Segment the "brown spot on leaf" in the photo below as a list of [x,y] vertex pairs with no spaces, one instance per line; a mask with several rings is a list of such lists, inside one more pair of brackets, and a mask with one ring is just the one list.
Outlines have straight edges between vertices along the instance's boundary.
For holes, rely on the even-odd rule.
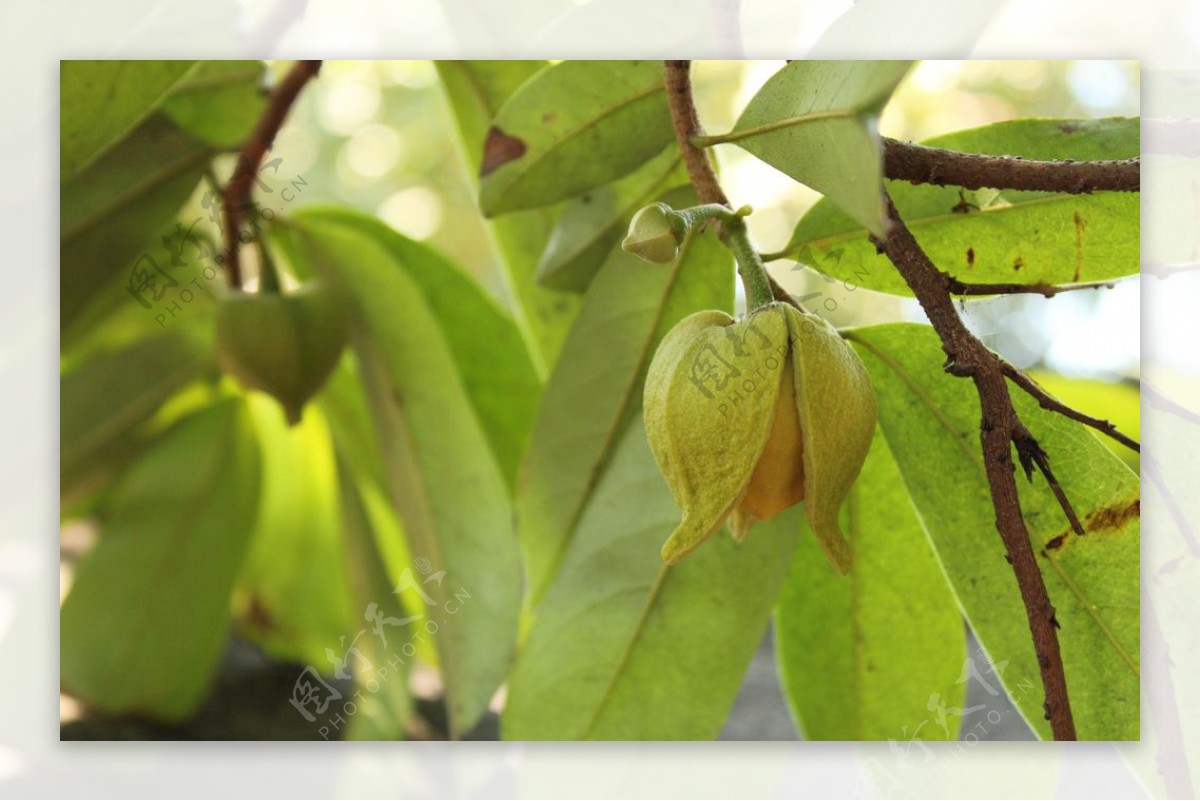
[[1059,130],[1063,133],[1069,134],[1077,132],[1083,129],[1084,127],[1081,123],[1072,121],[1067,121],[1059,124]]
[[1089,514],[1085,519],[1084,523],[1085,531],[1090,532],[1096,531],[1118,529],[1122,527],[1130,520],[1140,516],[1140,499],[1135,499],[1130,502],[1104,507]]
[[1024,266],[1023,258],[1019,256],[1014,259],[1012,267],[1014,271],[1020,271]]
[[543,114],[541,118],[542,123],[547,124],[552,124],[557,120],[558,116],[557,112],[548,112]]
[[1047,542],[1045,546],[1046,550],[1056,550],[1062,546],[1066,539],[1066,534],[1060,534]]
[[485,177],[501,166],[523,156],[527,148],[523,140],[509,135],[493,125],[489,130],[484,143],[483,154],[480,176]]
[[975,253],[973,248],[968,248],[966,252],[967,267],[970,269],[974,267],[975,261]]

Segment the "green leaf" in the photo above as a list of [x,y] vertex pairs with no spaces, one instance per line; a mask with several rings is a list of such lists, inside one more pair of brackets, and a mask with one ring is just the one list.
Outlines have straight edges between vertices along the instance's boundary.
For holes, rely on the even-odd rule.
[[248,413],[240,402],[225,402],[186,419],[167,433],[125,476],[115,494],[97,546],[81,563],[61,612],[61,681],[66,690],[94,707],[109,713],[138,713],[168,720],[183,719],[199,705],[217,666],[227,636],[230,592],[247,548],[257,506],[259,485],[259,453]]
[[94,162],[143,122],[166,98],[174,87],[194,69],[195,61],[110,60],[100,61],[61,61],[60,84],[60,181],[65,183]]
[[584,291],[612,248],[621,240],[632,214],[668,190],[688,182],[677,148],[669,147],[625,178],[581,195],[568,202],[551,235],[536,269],[537,280],[542,285],[569,291]]
[[[1085,195],[990,189],[960,192],[959,188],[888,181],[888,191],[906,224],[937,267],[967,282],[987,282],[1063,284],[1112,279],[1139,272],[1139,193],[1101,192]],[[966,152],[1040,159],[1112,160],[1139,155],[1139,121],[1135,117],[1094,120],[1015,120],[958,132],[925,141],[926,145]],[[911,296],[911,290],[884,256],[878,255],[863,225],[823,199],[802,218],[784,252],[830,275],[878,291]]]
[[[1017,705],[1037,734],[1048,739],[1050,729],[1042,711],[1043,690],[1022,602],[998,532],[980,452],[978,398],[972,383],[945,374],[939,339],[927,325],[897,324],[855,330],[848,333],[867,365],[880,400],[880,422],[918,512],[970,624],[991,655]],[[1059,504],[1040,474],[1029,483],[1019,479],[1022,509],[1056,615],[1064,665],[1078,736],[1090,740],[1137,739],[1139,726],[1139,481],[1085,426],[1043,409],[1015,387],[1012,395],[1019,416],[1048,453],[1054,472],[1088,532],[1083,538],[1071,533]]]
[[[180,280],[176,270],[147,252],[157,236],[171,234],[168,226],[196,186],[213,151],[189,138],[163,117],[157,115],[148,120],[110,152],[61,188],[60,241],[60,303],[61,325],[64,331],[76,320],[101,290],[109,287],[123,270],[139,269],[146,270],[156,283],[143,297],[149,303],[156,291],[165,291],[171,279]],[[139,303],[132,291],[120,294],[129,304]]]
[[685,242],[676,261],[668,265],[651,265],[616,248],[593,281],[558,365],[547,383],[520,482],[517,503],[531,601],[536,603],[551,581],[625,424],[640,408],[646,370],[660,340],[684,316],[703,309],[733,309],[733,258],[711,233],[701,233]]
[[66,506],[108,480],[142,450],[145,443],[137,433],[167,399],[211,368],[211,363],[199,347],[186,338],[171,334],[163,334],[139,340],[129,345],[93,354],[61,378],[60,390],[60,493]]
[[163,105],[163,113],[182,129],[194,137],[215,147],[233,147],[242,144],[259,119],[268,99],[261,86],[265,70],[262,61],[221,61],[201,61],[196,69],[173,87],[171,95]]
[[854,566],[845,578],[835,572],[806,525],[802,529],[793,564],[776,611],[776,645],[782,682],[798,722],[809,740],[907,740],[919,733],[921,740],[955,740],[961,719],[945,711],[964,708],[965,683],[958,683],[966,656],[964,624],[955,600],[903,486],[899,472],[881,433],[877,431],[870,453],[842,511],[842,528],[849,534]]
[[356,310],[355,350],[384,456],[391,496],[400,515],[413,557],[427,559],[447,574],[440,583],[426,587],[433,600],[428,619],[437,625],[436,645],[445,683],[452,735],[461,735],[477,721],[505,674],[515,646],[521,595],[520,561],[506,486],[458,373],[454,357],[420,288],[376,240],[341,225],[309,219],[304,226],[323,269],[338,275],[352,294]]
[[558,202],[627,175],[663,149],[674,137],[664,87],[661,61],[566,61],[545,68],[514,92],[496,114],[482,147],[480,206],[488,217]]
[[349,722],[346,739],[363,740],[396,740],[404,736],[412,705],[408,687],[408,660],[396,657],[403,654],[402,647],[412,639],[411,617],[396,594],[377,540],[381,532],[376,531],[350,467],[339,457],[338,474],[345,559],[350,578],[351,600],[360,620],[372,623],[372,627],[357,638],[356,645],[366,662],[357,665],[353,675],[360,705]]
[[[1039,385],[1053,396],[1073,408],[1097,418],[1113,423],[1119,431],[1136,440],[1140,440],[1140,395],[1138,386],[1132,383],[1114,383],[1093,379],[1071,377],[1043,370],[1032,370],[1028,373]],[[1140,454],[1106,436],[1100,440],[1134,471],[1139,472]]]
[[263,455],[263,482],[259,512],[251,544],[238,582],[234,602],[239,634],[260,644],[266,653],[277,659],[307,663],[329,671],[324,649],[334,647],[356,622],[357,613],[349,608],[350,590],[342,562],[334,463],[329,431],[318,413],[311,411],[294,427],[287,424],[276,401],[259,392],[247,396]]
[[[579,298],[539,286],[535,279],[535,266],[546,245],[556,217],[556,210],[542,208],[508,215],[488,222],[493,235],[507,290],[512,300],[514,316],[528,347],[539,376],[545,376],[553,365],[579,306]],[[514,91],[546,64],[539,61],[437,61],[436,66],[457,126],[463,154],[473,181],[479,174],[483,156],[482,144],[497,110]]]
[[611,463],[583,515],[563,567],[539,611],[511,678],[502,724],[505,739],[685,740],[715,738],[730,711],[745,671],[766,628],[771,608],[786,574],[800,522],[799,507],[786,511],[770,524],[758,524],[740,545],[725,530],[674,567],[663,564],[658,552],[681,515],[650,453],[641,422],[633,419],[625,428]]
[[542,385],[514,321],[460,268],[432,249],[399,234],[377,219],[351,211],[325,209],[302,211],[295,219],[337,224],[377,241],[420,288],[426,303],[439,322],[443,336],[452,353],[469,398],[488,437],[491,448],[510,488],[515,485],[518,465],[529,438]]
[[886,230],[886,214],[882,199],[882,157],[876,128],[878,115],[912,62],[904,61],[793,61],[773,76],[752,99],[729,134],[708,138],[713,141],[732,142],[798,181],[820,192],[863,226],[880,235]]

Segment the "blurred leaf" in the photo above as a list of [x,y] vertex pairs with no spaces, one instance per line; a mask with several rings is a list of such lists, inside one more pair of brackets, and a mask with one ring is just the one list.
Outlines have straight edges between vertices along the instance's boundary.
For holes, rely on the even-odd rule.
[[558,202],[627,175],[672,142],[674,136],[664,88],[662,63],[657,61],[566,61],[545,68],[511,95],[496,114],[482,147],[480,206],[488,217]]
[[[871,373],[880,402],[880,422],[916,508],[961,605],[981,643],[987,648],[1016,704],[1039,737],[1050,738],[1042,707],[1043,689],[1022,601],[998,533],[979,446],[980,405],[972,383],[945,374],[939,339],[927,325],[897,324],[855,330],[849,335]],[[1071,533],[1061,508],[1040,474],[1030,484],[1020,479],[1022,509],[1056,615],[1065,670],[1079,739],[1091,740],[1137,739],[1139,728],[1139,479],[1103,446],[1089,428],[1042,409],[1024,393],[1014,390],[1013,398],[1020,417],[1048,453],[1056,475],[1088,533],[1083,538]]]
[[60,182],[65,183],[90,165],[143,122],[166,98],[174,87],[193,71],[196,61],[110,60],[97,61],[65,60],[60,63]]
[[109,479],[141,451],[145,444],[137,431],[169,397],[212,367],[207,355],[193,342],[178,335],[164,334],[136,341],[126,346],[93,354],[62,376],[60,388],[60,493],[65,507]]
[[478,720],[505,674],[515,646],[521,589],[519,553],[506,486],[459,376],[451,350],[419,287],[376,240],[341,225],[309,218],[304,227],[315,249],[313,257],[341,278],[353,295],[358,325],[354,338],[359,367],[374,416],[393,500],[399,512],[413,557],[446,572],[442,581],[425,587],[433,600],[428,619],[438,626],[436,641],[445,684],[452,736],[461,735]]
[[[842,527],[849,537],[855,564],[847,577],[835,572],[804,522],[790,573],[776,611],[776,644],[782,683],[807,740],[907,740],[918,733],[922,740],[956,739],[961,717],[946,716],[946,709],[963,709],[966,685],[958,682],[966,656],[965,629],[960,611],[903,486],[899,472],[881,433],[877,431],[870,453],[842,511]],[[942,717],[930,715],[940,706]]]
[[678,149],[669,147],[625,178],[581,195],[568,202],[552,233],[537,267],[537,279],[540,284],[562,290],[580,292],[584,291],[610,251],[622,238],[631,216],[640,208],[648,204],[665,191],[688,182]]
[[265,69],[262,61],[221,61],[201,61],[195,70],[173,87],[171,95],[163,105],[163,112],[178,126],[196,138],[213,146],[226,148],[241,145],[255,125],[266,105],[267,97],[261,86]]
[[230,593],[247,548],[258,503],[260,456],[248,412],[240,402],[226,402],[186,419],[163,436],[120,482],[96,547],[79,565],[72,588],[61,609],[61,679],[64,689],[94,707],[109,713],[135,713],[176,721],[191,713],[203,698],[227,639]]
[[[60,189],[60,325],[65,332],[100,291],[113,283],[122,270],[143,269],[155,281],[142,298],[147,302],[168,288],[171,280],[179,281],[177,269],[148,253],[157,236],[171,233],[167,228],[200,179],[213,151],[183,134],[162,116],[155,116],[145,122],[119,145]],[[125,297],[128,303],[139,303],[132,289]]]
[[684,316],[703,309],[733,309],[732,255],[708,232],[692,236],[681,248],[679,257],[669,265],[651,265],[617,248],[594,278],[556,369],[547,382],[520,481],[517,504],[531,602],[536,603],[550,583],[625,425],[639,411],[646,370],[660,339]]
[[879,113],[912,63],[907,61],[793,61],[774,75],[750,101],[731,133],[720,139],[734,143],[798,181],[821,193],[863,226],[881,235],[886,227],[886,216],[881,194],[882,156],[876,127]]
[[[954,188],[889,180],[887,188],[902,218],[937,266],[964,281],[1064,284],[1111,279],[1139,272],[1139,193],[1111,192],[1077,195],[990,189],[968,192]],[[922,144],[959,151],[1040,159],[1110,160],[1133,157],[1139,154],[1139,119],[1114,118],[1098,120],[1013,120],[937,137]],[[784,251],[830,275],[871,289],[911,296],[911,291],[886,257],[878,255],[863,226],[823,199],[802,218]]]
[[[1140,426],[1141,406],[1139,388],[1132,383],[1112,383],[1098,380],[1071,377],[1043,370],[1033,370],[1028,373],[1040,386],[1060,401],[1077,410],[1112,423],[1124,434],[1136,440],[1140,440]],[[1107,437],[1101,437],[1101,441],[1136,472],[1140,471],[1140,454]]]
[[[544,377],[554,363],[578,308],[579,300],[571,295],[539,287],[535,279],[535,266],[545,247],[556,217],[554,209],[542,208],[508,215],[489,222],[496,244],[504,278],[513,304],[516,321],[526,342],[539,376]],[[483,157],[482,144],[497,110],[514,91],[546,64],[540,61],[436,61],[436,65],[452,112],[456,120],[466,162],[472,177],[478,176]]]
[[502,724],[505,739],[686,740],[715,738],[730,711],[746,669],[764,633],[773,604],[786,575],[800,522],[800,507],[786,511],[769,524],[758,524],[741,545],[723,531],[676,566],[664,565],[658,551],[681,517],[649,449],[641,421],[635,419],[625,426],[611,464],[588,503],[560,571],[538,613],[511,678]]
[[[944,4],[934,0],[857,0],[828,26],[804,56],[811,60],[829,58],[852,52],[865,37],[878,36],[870,54],[875,58],[891,55],[908,55],[913,51],[905,44],[918,38],[922,43],[922,53],[928,58],[959,58],[973,50],[981,35],[1005,6],[1004,0],[977,0],[971,3]],[[936,24],[930,24],[931,19],[936,19]]]
[[357,628],[365,621],[373,624],[355,643],[365,661],[355,666],[354,677],[358,707],[348,726],[346,740],[396,740],[404,737],[412,706],[408,686],[408,660],[403,657],[401,647],[411,641],[411,621],[400,600],[394,593],[386,564],[377,544],[377,534],[349,467],[338,458],[338,484],[341,500],[341,518],[346,568],[349,572],[352,602],[357,616],[361,614]]
[[347,210],[326,209],[318,211],[307,210],[297,215],[297,220],[340,225],[375,240],[422,290],[425,302],[440,324],[442,334],[454,357],[467,395],[473,405],[510,489],[515,485],[518,465],[525,448],[536,412],[541,383],[514,322],[481,287],[458,267],[435,251],[394,231],[380,220]]
[[310,410],[296,426],[288,426],[277,403],[263,393],[252,393],[247,397],[263,455],[263,481],[259,511],[247,556],[236,588],[234,606],[240,634],[260,644],[271,657],[313,665],[324,675],[333,670],[325,657],[326,648],[338,649],[339,638],[352,634],[360,612],[350,609],[350,590],[343,564],[337,505],[335,468],[329,432],[319,414]]

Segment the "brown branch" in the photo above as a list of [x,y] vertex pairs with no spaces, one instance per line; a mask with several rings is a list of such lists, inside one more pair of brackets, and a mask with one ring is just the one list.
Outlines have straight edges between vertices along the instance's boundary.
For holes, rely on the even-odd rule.
[[946,370],[953,375],[972,378],[981,402],[981,440],[986,474],[996,515],[996,524],[1015,574],[1029,624],[1045,694],[1044,708],[1055,740],[1075,740],[1076,734],[1057,634],[1058,625],[1020,507],[1011,449],[1020,428],[1000,362],[967,328],[955,310],[952,297],[946,290],[944,275],[932,264],[888,199],[892,229],[885,240],[873,239],[875,245],[892,261],[918,299],[941,340],[947,357]]
[[235,169],[224,189],[224,209],[223,232],[226,248],[224,257],[227,280],[232,288],[239,288],[242,283],[240,253],[242,214],[250,205],[250,192],[264,158],[301,90],[319,72],[322,61],[297,61],[271,94],[266,108],[241,149]]
[[1114,288],[1115,281],[1101,281],[1059,285],[1040,283],[1031,284],[1009,283],[972,283],[964,282],[947,273],[943,273],[946,277],[948,291],[953,295],[967,297],[1024,294],[1037,294],[1047,298],[1066,292],[1091,289]]
[[919,183],[960,186],[969,189],[989,188],[1045,191],[1075,194],[1085,194],[1097,191],[1113,191],[1136,192],[1140,187],[1140,158],[1106,161],[1038,161],[1009,156],[998,156],[964,153],[884,138],[884,172],[888,178]]
[[1034,466],[1046,477],[1048,485],[1066,515],[1072,530],[1081,537],[1086,533],[1077,515],[1064,490],[1052,471],[1047,453],[1023,424],[1018,419],[1014,424],[1013,441],[1018,453],[1018,457],[1028,480],[1032,482]]
[[1134,451],[1140,453],[1140,444],[1135,440],[1122,433],[1109,421],[1087,415],[1059,401],[1043,389],[1028,375],[1007,361],[1000,359],[1001,367],[1005,375],[1024,391],[1036,400],[1042,408],[1059,414],[1093,428]]
[[[719,182],[712,164],[706,152],[691,143],[691,137],[703,134],[693,97],[690,76],[690,62],[685,60],[664,61],[664,81],[676,138],[681,154],[699,203],[716,203],[732,208],[729,200]],[[765,270],[773,296],[778,301],[789,303],[802,311],[807,311]]]

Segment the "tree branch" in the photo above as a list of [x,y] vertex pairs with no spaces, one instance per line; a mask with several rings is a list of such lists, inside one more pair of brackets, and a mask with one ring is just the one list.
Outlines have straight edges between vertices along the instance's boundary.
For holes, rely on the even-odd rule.
[[264,158],[301,90],[319,72],[322,62],[317,61],[297,61],[271,94],[268,104],[258,122],[241,149],[235,169],[224,189],[224,208],[223,233],[226,249],[224,256],[227,280],[232,288],[239,288],[242,284],[240,253],[242,214],[250,205],[250,192]]
[[953,295],[966,297],[1023,294],[1037,294],[1049,298],[1065,292],[1091,289],[1114,288],[1115,281],[1099,281],[1074,284],[1056,285],[1041,283],[1031,284],[1009,283],[972,283],[964,282],[952,275],[942,272],[946,276],[947,290]]
[[1041,387],[1028,375],[1007,361],[1000,359],[1001,367],[1005,375],[1024,391],[1036,400],[1042,408],[1057,413],[1095,429],[1134,451],[1140,453],[1140,444],[1117,429],[1111,422],[1087,415],[1063,403],[1052,396]]
[[[721,187],[707,153],[691,143],[691,137],[703,134],[694,102],[690,78],[690,61],[682,60],[664,61],[664,79],[669,106],[678,145],[692,184],[700,204],[715,203],[732,208],[728,198]],[[806,311],[770,274],[758,259],[761,270],[767,281],[774,299],[794,306],[802,311]],[[714,222],[718,232],[720,232],[720,222]],[[750,289],[747,285],[747,299],[750,295]]]
[[1009,156],[995,156],[957,152],[888,138],[884,138],[884,171],[887,178],[920,183],[960,186],[969,189],[989,188],[1045,191],[1075,194],[1085,194],[1097,191],[1113,191],[1136,192],[1140,187],[1140,158],[1106,161],[1038,161]]
[[969,331],[957,313],[941,272],[934,266],[897,213],[889,198],[888,205],[892,228],[886,240],[872,239],[878,248],[888,256],[914,292],[938,334],[947,357],[945,369],[953,375],[972,378],[981,403],[981,442],[997,527],[1012,565],[1026,612],[1045,693],[1044,709],[1056,740],[1075,740],[1076,734],[1057,634],[1058,624],[1021,511],[1011,447],[1016,444],[1024,462],[1035,460],[1032,438],[1020,423],[1014,410],[1000,360]]

